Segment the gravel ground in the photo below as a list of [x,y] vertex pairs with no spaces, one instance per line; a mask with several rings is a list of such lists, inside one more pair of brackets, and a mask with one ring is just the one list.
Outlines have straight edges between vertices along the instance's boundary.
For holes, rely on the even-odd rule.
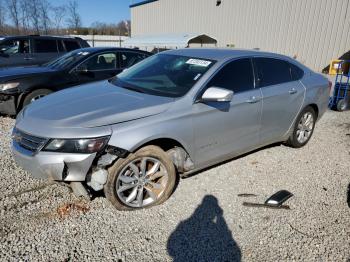
[[[233,260],[258,261],[314,260],[323,261],[350,261],[350,209],[347,200],[347,189],[350,179],[350,111],[341,113],[328,111],[318,124],[310,143],[302,149],[292,149],[282,145],[272,146],[207,170],[196,175],[182,180],[173,196],[163,205],[145,210],[130,212],[120,212],[115,210],[104,197],[98,197],[89,203],[77,199],[65,186],[32,179],[30,175],[16,166],[11,156],[9,146],[11,129],[15,120],[0,117],[0,178],[2,187],[0,199],[0,261],[30,260],[35,261],[106,260],[123,261],[165,261],[169,260],[182,261],[229,261]],[[295,196],[287,202],[291,210],[248,207],[242,205],[243,201],[262,202],[270,195],[280,189],[290,190]],[[238,197],[239,193],[250,193],[258,195],[251,197]]]

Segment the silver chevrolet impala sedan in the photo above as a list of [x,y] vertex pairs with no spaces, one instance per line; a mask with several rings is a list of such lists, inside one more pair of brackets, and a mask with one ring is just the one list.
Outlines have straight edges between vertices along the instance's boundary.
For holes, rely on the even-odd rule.
[[288,57],[271,53],[248,50],[202,49],[185,49],[164,52],[153,56],[124,71],[112,79],[65,90],[43,98],[24,108],[18,116],[13,132],[12,150],[16,162],[35,177],[71,183],[77,191],[91,194],[101,189],[118,210],[130,210],[158,205],[168,199],[174,190],[178,176],[183,176],[272,143],[283,142],[295,148],[301,147],[308,143],[313,133],[316,121],[321,118],[327,108],[330,84],[326,78]]

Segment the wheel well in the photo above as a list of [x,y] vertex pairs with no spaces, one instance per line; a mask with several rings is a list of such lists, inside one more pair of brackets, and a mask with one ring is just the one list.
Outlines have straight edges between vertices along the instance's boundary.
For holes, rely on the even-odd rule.
[[159,147],[164,151],[166,152],[171,149],[178,147],[183,149],[191,160],[191,156],[187,150],[181,143],[176,140],[169,138],[158,138],[160,139],[155,139],[148,142],[140,146],[136,149],[135,148],[134,152],[145,146],[152,145],[158,146]]
[[18,112],[22,109],[24,100],[27,94],[30,94],[28,93],[23,93],[18,97],[17,102],[17,110]]
[[312,107],[315,112],[316,116],[316,120],[318,118],[319,110],[318,111],[318,106],[315,104],[311,104],[308,106]]
[[137,150],[141,148],[142,147],[149,145],[154,145],[159,147],[165,151],[165,152],[169,150],[170,149],[177,147],[181,147],[182,148],[186,151],[186,149],[177,141],[173,139],[167,138],[162,138],[158,139],[152,140],[143,145],[138,148],[137,149]]
[[184,173],[193,169],[194,165],[193,161],[191,157],[183,145],[177,141],[173,139],[169,138],[159,138],[161,139],[156,139],[148,142],[139,147],[138,149],[145,146],[150,145],[158,146],[159,147],[168,154],[174,164],[177,171],[177,173]]
[[51,89],[44,86],[40,86],[38,87],[33,87],[27,90],[26,91],[26,92],[21,94],[18,98],[17,103],[17,108],[18,112],[22,109],[23,103],[26,97],[27,96],[34,91],[42,89],[49,90],[53,92],[55,91]]

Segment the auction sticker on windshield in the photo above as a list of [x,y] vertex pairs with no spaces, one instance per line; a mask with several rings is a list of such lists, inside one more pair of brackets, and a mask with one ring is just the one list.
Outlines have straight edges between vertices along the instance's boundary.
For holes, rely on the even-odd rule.
[[185,62],[188,64],[200,66],[207,67],[213,62],[210,61],[198,59],[190,59]]

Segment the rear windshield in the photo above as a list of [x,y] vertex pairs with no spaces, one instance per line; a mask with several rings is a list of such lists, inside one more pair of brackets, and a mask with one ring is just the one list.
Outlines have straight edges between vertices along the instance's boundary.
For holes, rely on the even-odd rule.
[[207,59],[166,54],[158,54],[148,58],[124,71],[111,81],[113,83],[118,86],[140,92],[155,95],[170,97],[180,97],[186,94],[203,75],[214,65],[215,61]]

